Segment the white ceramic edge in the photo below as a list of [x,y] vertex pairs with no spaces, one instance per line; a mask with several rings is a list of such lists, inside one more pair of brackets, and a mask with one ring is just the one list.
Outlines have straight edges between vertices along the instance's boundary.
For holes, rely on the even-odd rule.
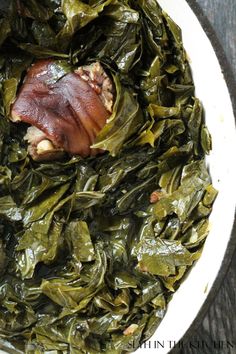
[[[168,307],[167,313],[154,335],[147,344],[136,351],[137,354],[151,353],[166,354],[183,336],[192,323],[206,299],[220,269],[231,233],[234,217],[236,188],[235,190],[236,173],[234,165],[234,155],[236,151],[236,138],[234,118],[230,96],[216,56],[211,44],[195,15],[185,0],[158,0],[163,8],[182,29],[184,45],[190,60],[196,88],[196,94],[202,102],[205,108],[207,125],[213,138],[213,150],[208,159],[214,186],[220,191],[211,216],[211,230],[204,247],[203,254],[179,289],[174,295]],[[0,354],[5,354],[5,351],[0,350]]]
[[182,29],[183,41],[192,68],[196,91],[196,96],[202,101],[206,115],[206,122],[213,139],[213,149],[207,160],[210,170],[214,186],[218,189],[219,193],[210,218],[211,229],[205,244],[201,258],[195,265],[186,279],[170,301],[166,315],[155,333],[148,343],[136,351],[137,354],[152,353],[167,354],[183,336],[194,320],[205,301],[219,272],[231,234],[234,219],[236,190],[235,186],[236,176],[235,163],[236,141],[235,122],[230,95],[217,58],[213,48],[200,23],[188,4],[185,0],[158,0],[162,7]]

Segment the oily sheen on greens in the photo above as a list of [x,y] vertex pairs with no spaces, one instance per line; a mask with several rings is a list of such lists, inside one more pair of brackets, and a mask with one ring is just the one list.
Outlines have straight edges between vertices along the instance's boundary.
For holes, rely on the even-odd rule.
[[[155,0],[22,0],[1,1],[0,36],[0,296],[0,347],[10,353],[53,353],[93,354],[97,353],[120,354],[133,351],[153,334],[163,317],[169,300],[194,261],[199,258],[208,230],[208,218],[217,193],[212,185],[204,158],[211,148],[211,139],[205,123],[201,104],[194,94],[194,86],[188,61],[182,44],[181,30],[161,8]],[[116,91],[113,113],[97,138],[94,147],[105,150],[104,154],[83,159],[79,156],[68,156],[64,160],[47,163],[38,163],[31,160],[27,153],[27,146],[23,139],[27,127],[24,123],[16,124],[9,121],[10,109],[28,68],[36,59],[51,57],[55,60],[55,82],[75,67],[99,61],[113,80]]]

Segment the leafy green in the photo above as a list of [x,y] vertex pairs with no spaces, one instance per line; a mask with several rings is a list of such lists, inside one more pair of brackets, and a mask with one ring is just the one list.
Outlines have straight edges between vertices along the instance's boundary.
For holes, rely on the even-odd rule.
[[12,174],[10,169],[6,166],[0,166],[0,192],[1,194],[5,194],[4,192],[8,190],[9,182],[10,184]]
[[148,108],[150,115],[156,118],[167,118],[179,115],[180,111],[179,107],[167,107],[159,106],[154,104],[150,104]]
[[88,227],[86,222],[82,221],[79,221],[75,222],[71,222],[67,227],[65,232],[68,234],[67,239],[69,243],[70,253],[74,255],[76,261],[87,262],[94,260],[95,256],[93,243],[92,243]]
[[129,90],[122,88],[116,76],[114,80],[116,88],[116,102],[114,103],[113,112],[107,123],[98,135],[96,139],[95,144],[93,144],[93,148],[99,148],[104,149],[109,151],[112,156],[116,155],[121,148],[125,140],[126,140],[138,130],[142,123],[142,113],[136,98],[135,99],[134,93]]
[[[191,71],[182,42],[181,30],[154,0],[26,0],[6,2],[0,12],[0,276],[0,347],[9,353],[30,354],[36,353],[121,354],[135,350],[154,333],[164,316],[173,292],[177,290],[192,264],[200,257],[204,243],[209,231],[209,218],[217,192],[212,184],[205,160],[211,149],[211,137],[204,121],[203,107],[195,95]],[[54,84],[77,67],[99,61],[113,81],[113,112],[98,135],[93,147],[103,150],[99,155],[83,158],[79,156],[65,156],[61,161],[37,162],[31,160],[24,140],[27,124],[10,122],[11,107],[30,66],[35,60],[51,58],[52,79],[47,84]]]
[[50,195],[46,194],[44,198],[40,198],[41,200],[40,202],[38,201],[31,206],[25,208],[23,216],[23,220],[25,225],[26,226],[31,223],[37,221],[41,219],[51,211],[58,203],[68,189],[69,188],[69,184],[65,184],[54,190],[53,189]]
[[0,34],[0,47],[9,35],[11,32],[11,27],[8,19],[6,18],[1,18],[0,21],[0,29],[1,27]]
[[17,88],[18,83],[16,78],[12,78],[4,81],[3,86],[3,93],[4,91],[3,100],[6,115],[9,116],[11,106],[14,101],[16,96]]
[[39,20],[46,21],[50,19],[53,14],[53,13],[50,8],[46,7],[41,4],[36,0],[27,0],[26,2],[25,0],[21,6],[20,11],[22,11],[22,15],[28,17]]
[[67,20],[63,27],[58,35],[61,41],[68,41],[73,35],[77,30],[85,26],[90,22],[98,17],[100,12],[102,12],[105,6],[109,5],[113,0],[100,1],[98,5],[95,4],[91,6],[79,0],[62,0],[62,5],[61,3],[62,10]]
[[[40,262],[44,262],[47,264],[53,262],[58,255],[60,250],[63,246],[62,230],[63,224],[52,220],[52,215],[48,214],[50,215],[42,221],[44,222],[36,222],[31,225],[24,233],[19,240],[17,248],[16,247],[17,253],[18,268],[23,278],[30,278],[33,276],[36,265]],[[34,242],[31,241],[32,235],[34,235]]]
[[138,243],[135,252],[137,254],[138,266],[142,271],[161,276],[167,276],[175,274],[177,266],[191,265],[195,259],[194,254],[192,254],[178,241],[162,240],[161,238],[149,239],[145,238]]
[[60,60],[59,60],[50,65],[50,69],[52,76],[52,78],[46,82],[49,84],[54,84],[64,76],[69,73],[72,72],[72,66],[68,64],[68,62]]
[[57,46],[57,42],[55,32],[54,32],[49,24],[44,22],[35,20],[32,24],[32,33],[34,37],[37,44],[41,47],[56,48]]
[[0,240],[0,274],[4,273],[6,264],[5,265],[6,261],[6,255],[3,243],[1,239]]
[[208,184],[207,173],[202,166],[202,172],[201,167],[197,163],[199,170],[200,177],[197,173],[192,175],[192,166],[194,170],[196,166],[195,162],[191,165],[187,165],[183,173],[188,169],[188,173],[182,177],[182,182],[179,188],[171,194],[165,197],[161,198],[159,202],[157,202],[153,208],[153,214],[160,220],[167,216],[173,213],[177,214],[181,222],[185,221],[185,220],[200,201],[203,196],[206,184]]
[[26,70],[32,61],[32,57],[25,57],[24,55],[20,56],[19,55],[13,56],[10,55],[7,62],[3,68],[5,69],[2,75],[2,88],[1,86],[3,105],[3,111],[6,116],[9,117],[12,103],[14,102],[16,97],[18,86],[21,80],[23,72]]
[[194,151],[197,156],[199,152],[200,134],[200,129],[202,122],[202,108],[200,103],[198,99],[195,99],[195,100],[190,117],[188,123],[189,131],[192,139],[194,143]]
[[201,139],[200,143],[203,150],[206,154],[209,154],[212,148],[212,143],[211,136],[206,126],[204,125],[202,125],[201,130]]
[[3,216],[9,218],[9,220],[14,221],[18,221],[22,220],[22,217],[20,209],[19,209],[10,195],[7,195],[0,198],[0,216]]
[[57,52],[56,51],[46,47],[34,44],[28,43],[21,43],[20,45],[19,43],[19,48],[33,55],[37,58],[46,58],[50,57],[63,58],[68,58],[68,54]]

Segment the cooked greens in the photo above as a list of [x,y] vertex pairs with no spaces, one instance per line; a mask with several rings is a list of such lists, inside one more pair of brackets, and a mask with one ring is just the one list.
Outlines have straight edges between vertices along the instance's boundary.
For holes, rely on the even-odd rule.
[[[199,258],[208,230],[208,219],[217,192],[212,185],[204,158],[211,148],[211,137],[204,122],[203,109],[198,99],[194,97],[194,86],[188,61],[182,44],[181,30],[160,7],[155,0],[12,0],[1,2],[0,11],[0,272],[0,347],[10,353],[75,353],[97,353],[120,354],[133,351],[152,335],[164,316],[168,302],[193,262]],[[98,136],[94,147],[106,150],[103,154],[83,159],[78,156],[67,157],[60,161],[42,163],[31,161],[23,137],[27,128],[23,123],[15,124],[9,121],[10,110],[28,67],[36,60],[49,57],[55,58],[55,83],[75,66],[100,61],[114,81],[116,96],[112,115]]]

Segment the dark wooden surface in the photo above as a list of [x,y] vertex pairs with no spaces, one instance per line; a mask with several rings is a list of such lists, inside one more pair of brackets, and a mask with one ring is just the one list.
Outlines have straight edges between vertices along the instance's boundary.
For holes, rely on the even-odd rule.
[[[236,252],[235,252],[229,269],[221,286],[206,314],[201,324],[190,337],[188,340],[189,343],[179,353],[184,354],[236,354]],[[223,48],[234,73],[236,79],[236,0],[197,0],[197,2],[202,8],[204,13],[208,18]],[[236,86],[234,95],[236,96]]]

